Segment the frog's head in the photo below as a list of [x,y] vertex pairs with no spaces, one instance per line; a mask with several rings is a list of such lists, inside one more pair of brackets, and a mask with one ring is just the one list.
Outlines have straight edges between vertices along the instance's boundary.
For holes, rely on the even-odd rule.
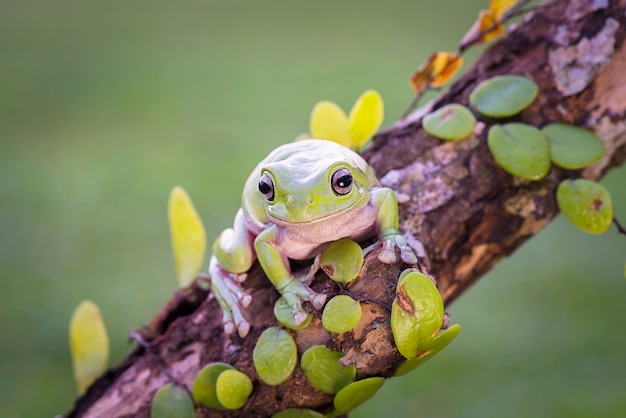
[[266,212],[269,218],[279,223],[303,223],[321,220],[336,215],[362,208],[369,202],[370,196],[369,192],[370,182],[367,174],[355,163],[346,158],[325,160],[318,155],[309,157],[301,155],[297,158],[292,158],[271,162],[262,167],[258,184],[258,192],[263,197],[266,207]]

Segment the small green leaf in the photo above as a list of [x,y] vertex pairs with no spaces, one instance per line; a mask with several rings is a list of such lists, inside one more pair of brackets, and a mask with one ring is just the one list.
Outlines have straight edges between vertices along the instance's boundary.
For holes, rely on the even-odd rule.
[[446,347],[458,334],[461,328],[459,324],[455,324],[444,330],[441,330],[429,341],[420,346],[420,350],[428,349],[431,350],[437,350],[439,351]]
[[274,314],[277,320],[282,324],[288,328],[295,330],[300,330],[306,328],[310,323],[313,317],[313,314],[309,313],[307,319],[303,323],[299,325],[295,325],[294,316],[293,314],[294,312],[287,302],[284,297],[280,296],[276,301],[274,307]]
[[412,358],[418,355],[422,346],[429,343],[443,324],[444,312],[442,299],[435,285],[429,277],[414,269],[407,269],[401,274],[397,284],[396,297],[392,303],[391,322],[392,331],[398,351],[406,358]]
[[321,269],[333,280],[342,283],[348,283],[358,277],[364,262],[363,252],[360,246],[355,242],[349,239],[341,239],[330,244],[324,251],[321,258]]
[[322,414],[313,410],[306,409],[300,408],[291,408],[279,412],[271,416],[271,418],[323,418],[326,416]]
[[192,389],[192,393],[194,400],[198,403],[213,409],[226,409],[218,400],[216,389],[216,383],[219,376],[224,370],[234,370],[234,367],[228,364],[216,362],[218,363],[212,363],[206,366],[199,372],[194,381]]
[[425,116],[423,120],[423,126],[427,133],[434,137],[444,140],[452,140],[452,141],[464,139],[472,133],[474,129],[476,121],[474,116],[470,110],[464,106],[459,104],[449,104]]
[[428,343],[423,346],[420,346],[420,352],[417,357],[408,359],[402,363],[396,371],[394,376],[401,376],[411,371],[439,352],[449,344],[458,334],[460,330],[460,326],[456,324],[445,330],[441,331]]
[[547,140],[541,131],[529,125],[521,123],[509,123],[502,125],[495,125],[490,128],[488,135],[488,146],[495,160],[501,167],[512,175],[531,180],[539,180],[546,176],[550,168],[550,152]]
[[360,303],[349,296],[345,295],[339,295],[332,298],[325,307],[322,316],[322,323],[324,328],[331,332],[338,333],[347,332],[351,330],[357,325],[361,318],[362,310]]
[[310,348],[302,355],[301,362],[301,367],[308,380],[312,386],[325,393],[334,394],[355,380],[356,374],[356,368],[354,364],[347,366],[343,366],[339,360],[343,357],[343,353],[333,351],[322,345],[318,345]]
[[92,383],[98,377],[106,370],[109,357],[109,337],[101,313],[97,305],[91,301],[86,300],[81,302],[75,310],[71,318],[69,328],[69,342],[72,360],[75,384],[79,393],[83,394]]
[[613,221],[613,208],[610,194],[605,187],[593,181],[585,179],[578,179],[573,181],[569,180],[563,181],[558,187],[556,196],[558,205],[560,210],[574,225],[586,232],[593,234],[599,234],[605,232],[610,226]]
[[476,87],[472,92],[469,99],[472,106],[482,114],[489,117],[500,118],[511,116],[520,112],[531,104],[535,99],[538,93],[538,86],[534,81],[526,77],[515,75],[505,75],[503,76],[498,76],[485,80]]
[[251,380],[247,375],[237,370],[224,370],[218,377],[216,383],[216,391],[219,402],[227,409],[239,409],[243,407],[252,391],[253,387]]
[[578,169],[583,168],[596,162],[604,156],[605,152],[604,143],[595,135],[592,132],[572,125],[560,123],[553,123],[544,127],[542,131],[548,140],[550,148],[550,153],[552,161],[559,166],[568,169]]
[[183,389],[172,384],[166,384],[159,389],[154,395],[151,406],[150,418],[195,418],[195,412],[193,404],[187,392]]
[[177,186],[172,189],[170,194],[168,206],[168,214],[172,245],[176,268],[177,275],[180,287],[184,287],[193,281],[200,270],[204,261],[206,249],[206,233],[202,222],[187,192],[181,186]]
[[297,347],[290,333],[278,327],[269,327],[261,335],[258,340],[253,351],[253,362],[256,370],[262,380],[269,385],[277,385],[283,382],[289,378],[295,368],[297,360]]
[[419,354],[419,356],[405,360],[398,368],[393,376],[401,376],[413,370],[419,366],[439,352],[439,350],[428,350]]
[[352,410],[375,395],[376,392],[383,386],[385,379],[382,377],[372,377],[354,382],[341,389],[336,395],[333,402],[337,412],[346,413]]

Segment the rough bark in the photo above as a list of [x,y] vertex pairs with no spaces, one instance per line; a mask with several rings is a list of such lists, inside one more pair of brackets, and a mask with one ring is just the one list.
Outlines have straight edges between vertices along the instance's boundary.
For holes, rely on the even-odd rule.
[[[626,30],[626,0],[576,0],[554,2],[537,8],[503,39],[488,49],[471,69],[440,97],[376,137],[373,146],[365,154],[384,184],[397,190],[407,200],[400,205],[401,230],[422,240],[430,260],[430,270],[437,278],[440,291],[447,305],[503,257],[508,255],[549,222],[557,212],[554,192],[557,184],[569,174],[553,166],[548,176],[540,181],[527,181],[512,177],[495,164],[486,146],[486,131],[496,121],[481,117],[474,136],[460,143],[445,143],[428,136],[421,128],[421,115],[451,102],[467,104],[470,91],[484,79],[501,74],[522,74],[534,79],[540,87],[539,97],[530,107],[509,120],[522,121],[539,127],[552,122],[566,122],[591,129],[605,142],[607,153],[602,160],[577,174],[585,178],[597,179],[626,159],[626,49],[624,41]],[[148,417],[153,393],[172,378],[190,388],[197,373],[208,363],[219,361],[231,364],[251,377],[254,383],[254,392],[242,411],[219,412],[197,407],[197,416],[268,416],[287,407],[304,406],[327,412],[332,409],[332,397],[313,389],[298,368],[287,382],[271,388],[260,381],[252,363],[252,351],[260,332],[275,323],[272,310],[277,294],[255,264],[245,284],[255,300],[247,313],[253,328],[245,339],[223,333],[219,306],[199,285],[179,291],[142,332],[150,345],[149,352],[138,346],[123,363],[99,379],[77,403],[67,417]],[[363,302],[363,319],[353,332],[338,335],[327,332],[321,327],[319,311],[309,328],[294,333],[300,354],[312,345],[324,344],[345,354],[345,361],[357,364],[357,379],[375,375],[390,377],[403,359],[395,350],[388,322],[389,313],[383,305],[390,305],[394,295],[395,282],[404,265],[382,265],[372,253],[367,258],[360,278],[348,289],[351,294],[376,299],[385,303]],[[342,293],[341,289],[319,272],[313,288],[331,294]]]

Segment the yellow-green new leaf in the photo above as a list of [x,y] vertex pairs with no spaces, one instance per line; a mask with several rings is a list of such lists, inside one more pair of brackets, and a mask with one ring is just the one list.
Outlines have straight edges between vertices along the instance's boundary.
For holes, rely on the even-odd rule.
[[106,370],[109,357],[109,340],[105,325],[98,307],[92,302],[87,300],[81,302],[75,310],[71,318],[69,328],[69,340],[75,384],[79,393],[83,394],[93,381]]
[[204,261],[206,249],[206,233],[202,222],[187,192],[181,186],[177,186],[172,189],[170,194],[168,206],[168,214],[172,245],[176,268],[177,275],[180,287],[184,287],[193,281],[200,270]]
[[516,6],[519,0],[491,0],[489,8],[496,20],[500,20],[505,14],[515,6]]
[[349,116],[350,128],[350,136],[352,140],[352,147],[356,150],[360,150],[363,146],[379,129],[384,119],[384,108],[382,99],[378,92],[372,90],[368,90],[359,97],[352,108]]
[[312,138],[330,140],[347,147],[351,146],[350,129],[348,118],[343,110],[335,103],[328,101],[323,101],[316,104],[312,111],[310,119],[310,132]]

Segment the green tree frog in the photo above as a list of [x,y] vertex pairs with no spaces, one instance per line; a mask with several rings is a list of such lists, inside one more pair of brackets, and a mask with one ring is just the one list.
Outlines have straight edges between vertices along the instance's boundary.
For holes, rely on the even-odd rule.
[[[241,338],[246,336],[250,327],[241,310],[250,304],[252,297],[239,286],[256,258],[272,284],[285,299],[293,313],[294,322],[297,326],[307,319],[308,314],[302,307],[302,302],[309,302],[317,309],[322,309],[327,295],[315,292],[309,286],[319,265],[320,254],[331,242],[344,238],[361,241],[377,235],[382,248],[378,255],[380,262],[396,263],[396,249],[400,254],[401,260],[407,264],[417,264],[417,258],[413,250],[399,233],[397,200],[393,190],[380,186],[373,170],[360,155],[341,145],[327,140],[307,139],[280,146],[259,163],[249,176],[244,187],[241,207],[235,216],[233,228],[224,230],[214,244],[209,269],[212,290],[224,313],[224,329],[228,334],[237,330]],[[311,267],[304,270],[292,272],[289,259],[298,260],[314,260]]]

